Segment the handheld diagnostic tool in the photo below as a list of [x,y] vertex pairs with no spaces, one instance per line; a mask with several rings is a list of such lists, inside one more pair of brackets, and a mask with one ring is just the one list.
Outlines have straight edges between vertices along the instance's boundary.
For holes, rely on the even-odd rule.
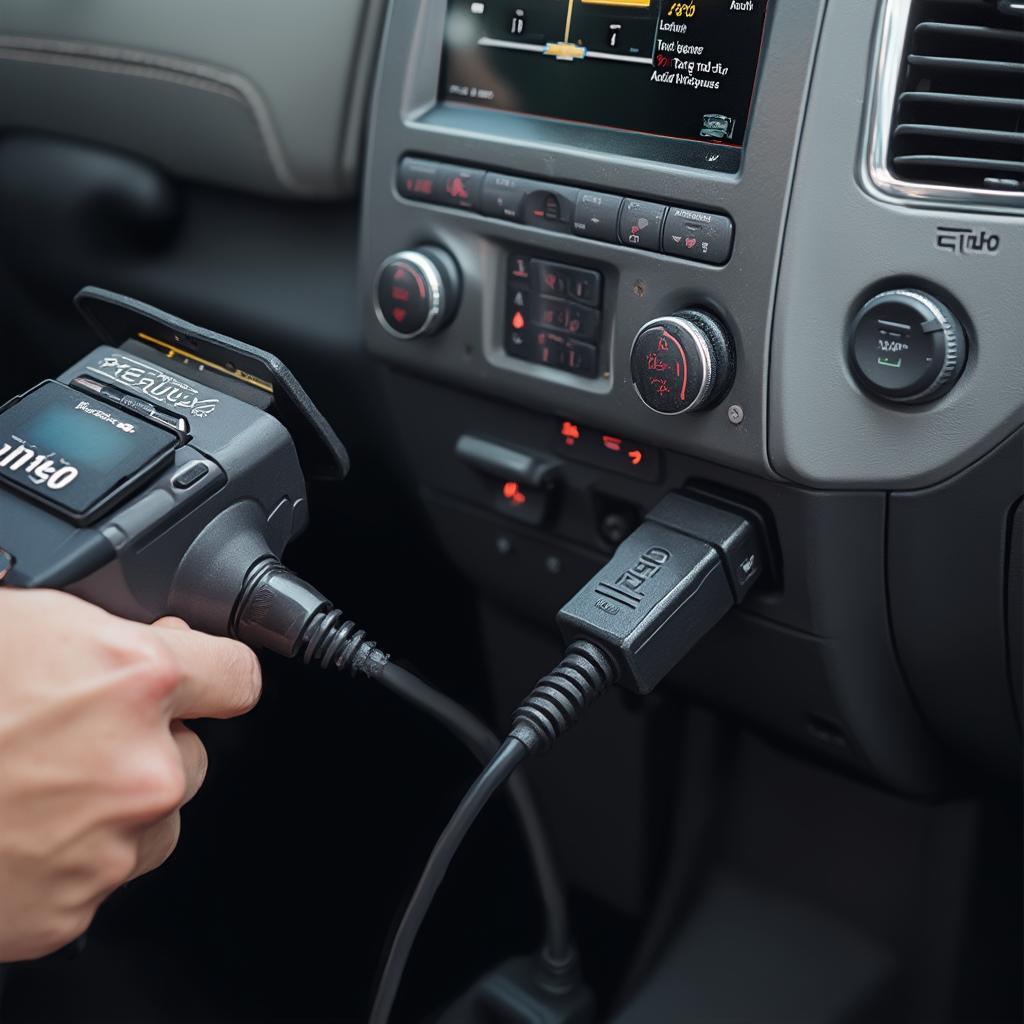
[[96,288],[85,288],[75,302],[103,343],[55,380],[44,381],[0,407],[0,585],[65,589],[117,614],[145,622],[172,613],[207,631],[227,634],[232,606],[250,568],[260,558],[277,557],[307,523],[306,477],[341,479],[349,469],[345,448],[286,367],[272,354],[192,325],[129,298]]

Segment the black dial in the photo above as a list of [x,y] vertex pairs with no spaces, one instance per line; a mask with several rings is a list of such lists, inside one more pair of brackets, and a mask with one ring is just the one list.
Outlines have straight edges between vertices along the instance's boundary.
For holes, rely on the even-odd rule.
[[966,357],[966,337],[962,326],[948,307],[927,293],[910,289],[899,289],[885,292],[869,300],[856,315],[849,342],[848,353],[852,371],[862,389],[874,397],[901,403],[918,403],[937,399],[951,388],[962,373]]
[[374,293],[375,308],[379,322],[392,334],[399,338],[410,339],[434,334],[449,321],[454,314],[458,302],[459,280],[458,268],[450,255],[437,247],[430,246],[417,250],[407,250],[388,257],[378,271]]
[[631,373],[638,396],[654,411],[668,415],[698,411],[713,406],[722,399],[731,385],[734,375],[733,344],[723,325],[713,316],[700,310],[687,309],[669,316],[660,317],[645,324],[635,337],[631,354]]

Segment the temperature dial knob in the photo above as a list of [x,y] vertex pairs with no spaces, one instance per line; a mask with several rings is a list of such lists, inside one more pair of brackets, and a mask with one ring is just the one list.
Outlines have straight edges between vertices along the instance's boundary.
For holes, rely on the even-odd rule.
[[927,293],[913,289],[900,289],[881,293],[867,302],[856,315],[848,349],[851,368],[861,388],[874,397],[894,402],[915,403],[935,400],[950,389],[962,373],[966,357],[966,341],[964,329],[949,308]]
[[379,269],[374,288],[374,306],[379,323],[392,335],[406,340],[434,334],[452,318],[458,305],[459,291],[459,271],[454,259],[441,248],[426,245],[420,249],[402,251],[387,258]]
[[659,413],[670,415],[697,411],[711,407],[722,399],[731,386],[735,372],[734,348],[731,339],[723,326],[715,317],[701,310],[687,309],[669,316],[659,317],[644,324],[634,339],[630,363],[633,382],[638,395],[647,406]]

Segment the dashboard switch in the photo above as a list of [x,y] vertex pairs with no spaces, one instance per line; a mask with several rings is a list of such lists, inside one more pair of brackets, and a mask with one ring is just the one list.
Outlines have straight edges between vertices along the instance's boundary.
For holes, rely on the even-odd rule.
[[523,206],[523,221],[535,227],[539,227],[550,231],[566,232],[570,230],[578,193],[576,189],[545,183],[528,183],[531,190],[526,194]]
[[407,157],[400,162],[397,179],[398,192],[406,198],[417,200],[423,202],[439,202],[438,172],[439,166],[436,162]]
[[443,204],[469,210],[479,210],[484,177],[484,172],[479,170],[448,165],[441,165],[438,169],[436,177],[436,201]]
[[572,268],[566,265],[539,260],[533,260],[530,265],[534,275],[534,285],[542,295],[564,298],[570,294],[572,279]]
[[623,197],[617,195],[581,190],[577,198],[573,221],[573,232],[577,235],[609,243],[616,243],[618,239],[618,219]]
[[930,295],[915,289],[899,289],[882,293],[869,300],[856,315],[848,349],[851,368],[862,389],[875,398],[904,403],[916,403],[934,400],[947,392],[956,382],[963,370],[966,358],[966,339],[963,327],[948,307]]
[[673,207],[668,210],[662,241],[662,252],[679,258],[720,265],[728,261],[731,252],[733,236],[733,221],[724,215]]
[[484,177],[481,206],[481,212],[487,216],[518,222],[523,219],[523,208],[525,199],[534,183],[515,177],[500,173],[488,172]]
[[574,339],[568,339],[564,344],[564,360],[563,365],[566,370],[579,376],[596,377],[598,367],[596,346]]
[[574,268],[571,272],[568,293],[569,297],[592,306],[600,306],[601,298],[601,275],[595,271]]
[[618,233],[619,240],[623,245],[656,252],[660,250],[660,245],[662,226],[666,213],[666,207],[662,205],[634,199],[627,199],[623,202],[619,216]]

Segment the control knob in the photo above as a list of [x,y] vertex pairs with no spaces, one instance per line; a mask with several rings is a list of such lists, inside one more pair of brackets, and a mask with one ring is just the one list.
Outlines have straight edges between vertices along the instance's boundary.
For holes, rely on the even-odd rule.
[[425,246],[418,249],[401,251],[385,259],[378,271],[374,287],[374,305],[378,320],[387,331],[396,337],[408,340],[434,334],[452,319],[458,305],[460,282],[459,270],[453,258],[444,250],[435,246]]
[[641,400],[654,411],[667,415],[693,412],[709,408],[719,402],[731,387],[735,373],[734,344],[725,328],[717,318],[702,310],[686,309],[674,314],[653,319],[642,326],[634,339],[630,360],[633,383]]
[[918,289],[897,289],[884,292],[869,300],[856,314],[848,346],[848,355],[852,372],[861,388],[873,397],[899,403],[917,403],[935,400],[947,392],[956,382],[965,367],[967,343],[964,329],[950,309],[937,299]]

